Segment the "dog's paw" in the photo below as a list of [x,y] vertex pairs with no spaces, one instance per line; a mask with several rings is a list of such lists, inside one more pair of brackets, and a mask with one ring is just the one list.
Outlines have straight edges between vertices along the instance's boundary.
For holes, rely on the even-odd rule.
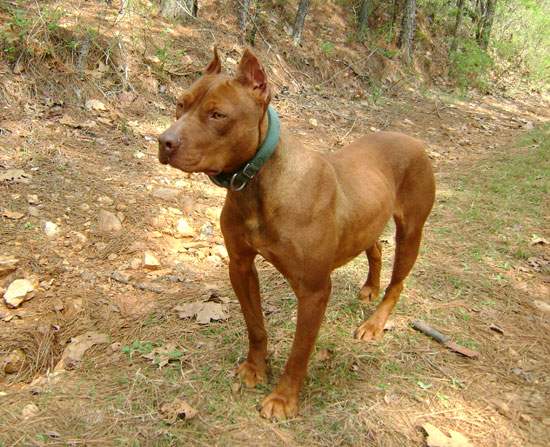
[[359,300],[363,302],[368,303],[375,301],[378,297],[380,289],[376,287],[368,285],[364,285],[360,290],[358,296]]
[[298,412],[298,397],[288,397],[274,391],[263,400],[260,414],[263,418],[281,420],[289,419],[297,416]]
[[267,378],[265,366],[262,368],[255,365],[247,361],[245,361],[238,367],[237,371],[239,376],[241,380],[247,387],[252,388],[261,383],[265,383],[267,380]]
[[384,322],[380,323],[379,321],[369,319],[360,325],[355,331],[354,338],[365,341],[374,341],[379,340],[383,337],[384,329]]

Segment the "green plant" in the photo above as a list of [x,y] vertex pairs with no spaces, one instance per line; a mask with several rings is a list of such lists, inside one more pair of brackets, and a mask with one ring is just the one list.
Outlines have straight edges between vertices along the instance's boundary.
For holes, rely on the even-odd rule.
[[321,51],[328,57],[329,56],[333,54],[334,50],[335,47],[333,43],[329,41],[324,41],[320,46]]
[[487,77],[488,71],[493,65],[493,59],[472,40],[464,40],[456,52],[451,53],[450,58],[451,65],[449,72],[450,76],[454,79],[458,87],[462,90],[466,90],[469,88],[478,88],[484,90],[488,89]]

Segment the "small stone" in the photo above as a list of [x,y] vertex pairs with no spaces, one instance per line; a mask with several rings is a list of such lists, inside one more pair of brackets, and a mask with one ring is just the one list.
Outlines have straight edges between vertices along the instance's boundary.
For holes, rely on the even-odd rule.
[[52,238],[56,237],[59,233],[59,229],[58,225],[50,221],[46,221],[44,225],[44,231],[47,237]]
[[193,237],[195,234],[195,230],[189,225],[188,221],[184,218],[180,218],[177,223],[176,229],[177,233],[180,237]]
[[98,201],[101,205],[106,206],[110,206],[114,204],[114,200],[107,196],[100,196],[98,199]]
[[87,241],[87,237],[82,233],[77,231],[74,231],[73,233],[75,237],[79,240],[80,243],[84,243]]
[[207,240],[211,238],[213,236],[214,232],[214,227],[208,222],[203,225],[202,226],[200,230],[200,239],[203,240]]
[[82,211],[89,211],[90,209],[90,205],[86,203],[82,203],[79,207]]
[[6,374],[14,374],[19,372],[23,367],[26,360],[26,356],[25,352],[18,348],[16,348],[9,353],[3,360],[3,369]]
[[205,210],[205,215],[211,220],[215,222],[219,222],[221,215],[221,208],[209,207]]
[[219,256],[220,258],[224,260],[228,259],[228,253],[226,248],[222,245],[215,245],[212,251],[212,254]]
[[8,288],[4,294],[4,300],[7,306],[12,308],[16,308],[23,302],[31,298],[28,294],[34,291],[34,283],[27,279],[17,279],[10,284]]
[[211,256],[207,256],[206,260],[209,262],[210,262],[215,265],[220,264],[222,263],[222,259],[219,256],[215,255],[209,255]]
[[65,309],[63,301],[59,298],[54,298],[52,301],[52,307],[55,312],[61,312]]
[[309,122],[311,126],[316,127],[318,126],[318,122],[315,118],[311,118],[310,120],[309,118]]
[[120,221],[116,215],[103,209],[99,211],[98,218],[98,228],[99,232],[106,233],[111,233],[120,231],[122,229],[122,225]]
[[520,420],[521,420],[526,423],[528,423],[532,421],[532,417],[526,414],[522,414],[524,413],[520,414]]
[[35,194],[28,194],[27,196],[27,200],[29,204],[38,204],[39,202],[38,196]]
[[0,256],[0,278],[16,270],[19,260],[16,258],[12,256]]
[[39,217],[40,215],[40,210],[38,207],[34,206],[29,206],[28,209],[28,214],[33,217]]
[[114,253],[110,253],[112,254],[109,254],[107,258],[109,261],[113,261],[117,259],[118,257],[118,255]]
[[111,351],[116,352],[120,351],[122,344],[119,342],[115,342],[110,345],[110,347]]
[[538,300],[534,300],[533,303],[534,306],[539,310],[545,313],[550,314],[550,304],[543,301]]
[[141,267],[141,263],[140,259],[136,258],[135,258],[130,261],[130,267],[135,270],[140,268]]
[[171,201],[175,200],[180,196],[181,192],[180,190],[173,188],[157,187],[152,190],[151,193],[152,196],[160,199],[163,200]]
[[23,408],[22,412],[22,416],[25,420],[36,416],[39,412],[39,408],[34,404],[28,404]]
[[238,62],[234,59],[230,57],[228,57],[227,56],[226,61],[228,64],[236,65],[237,63]]
[[90,110],[101,111],[105,111],[106,107],[104,103],[98,100],[95,99],[91,99],[86,101],[85,105],[86,109]]
[[148,269],[153,270],[160,269],[161,265],[159,261],[154,254],[150,251],[146,251],[144,254],[143,262],[143,266]]

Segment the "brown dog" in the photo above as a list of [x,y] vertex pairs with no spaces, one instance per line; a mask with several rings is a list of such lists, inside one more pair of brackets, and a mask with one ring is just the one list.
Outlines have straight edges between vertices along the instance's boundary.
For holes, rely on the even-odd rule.
[[262,401],[261,416],[282,419],[297,416],[299,394],[318,332],[331,291],[331,272],[366,250],[369,266],[368,278],[360,291],[360,299],[367,301],[376,300],[380,288],[381,246],[378,239],[389,219],[393,216],[396,226],[396,251],[392,277],[383,299],[371,317],[356,329],[355,338],[367,341],[381,338],[386,320],[397,302],[405,280],[417,258],[423,227],[434,203],[435,187],[431,165],[420,141],[399,133],[379,132],[364,137],[337,152],[325,155],[305,149],[283,131],[279,136],[275,133],[275,150],[257,173],[258,167],[244,178],[241,169],[262,150],[264,139],[273,138],[276,116],[266,113],[271,98],[264,69],[251,51],[246,49],[234,78],[220,73],[221,66],[217,51],[204,73],[178,101],[175,123],[159,137],[159,161],[186,172],[203,172],[217,179],[240,171],[237,183],[225,183],[229,188],[221,217],[221,227],[229,255],[229,272],[232,285],[239,300],[248,330],[249,348],[247,360],[241,364],[238,371],[245,384],[252,387],[266,379],[267,334],[264,326],[258,280],[254,259],[259,254],[270,262],[286,277],[298,299],[297,327],[291,352],[284,371],[274,391]]

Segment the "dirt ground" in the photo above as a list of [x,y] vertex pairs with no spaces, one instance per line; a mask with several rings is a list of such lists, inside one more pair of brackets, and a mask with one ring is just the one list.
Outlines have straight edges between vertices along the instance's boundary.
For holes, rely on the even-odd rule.
[[[294,420],[277,423],[260,419],[257,406],[279,377],[291,343],[296,314],[295,299],[282,277],[267,263],[258,259],[270,344],[270,383],[252,391],[241,387],[233,371],[246,354],[246,330],[228,279],[226,254],[218,223],[225,192],[200,174],[186,175],[158,163],[156,137],[172,120],[173,97],[165,95],[144,103],[136,93],[126,93],[114,98],[98,96],[84,107],[41,95],[26,103],[4,104],[0,112],[0,257],[14,258],[13,267],[0,270],[0,295],[17,279],[28,279],[35,288],[16,309],[0,303],[0,446],[47,445],[250,445],[331,446],[338,445],[417,446],[426,442],[425,424],[461,433],[475,446],[544,446],[550,437],[550,328],[549,127],[548,102],[537,94],[509,97],[471,95],[466,99],[431,89],[396,88],[389,96],[350,99],[349,92],[304,85],[295,91],[277,86],[273,104],[286,128],[310,148],[321,152],[334,151],[365,133],[386,130],[401,131],[425,140],[437,174],[437,203],[426,229],[422,252],[383,340],[369,345],[352,339],[353,331],[374,309],[359,303],[355,296],[368,271],[365,256],[334,272],[332,297],[303,392],[300,415]],[[424,320],[480,354],[479,360],[461,357],[410,328],[415,319]],[[181,318],[184,304],[207,300],[223,313],[221,320],[200,323],[194,318]],[[198,412],[192,419],[177,417],[165,404],[184,400]],[[384,235],[384,281],[388,281],[393,247],[391,224]],[[105,233],[98,222],[106,210],[121,226]],[[67,361],[67,347],[83,346],[82,335],[90,337],[89,349]],[[12,69],[2,64],[0,72],[7,74]],[[175,90],[181,90],[190,80],[186,78]]]

